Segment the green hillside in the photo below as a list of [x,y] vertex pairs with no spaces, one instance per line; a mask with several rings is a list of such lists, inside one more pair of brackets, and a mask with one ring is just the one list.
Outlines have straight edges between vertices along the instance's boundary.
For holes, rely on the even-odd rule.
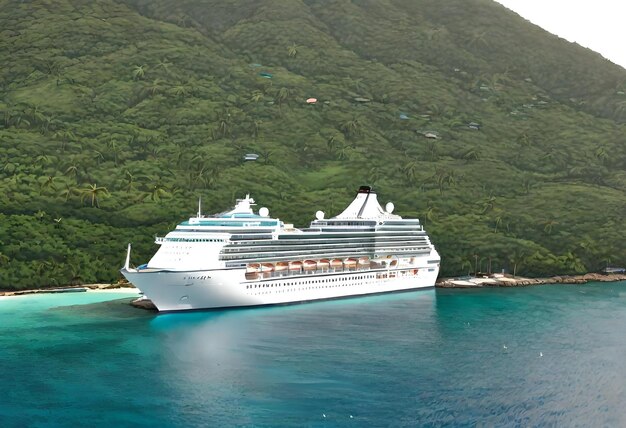
[[[626,262],[626,238],[623,228],[626,215],[626,71],[590,51],[549,34],[492,1],[484,0],[206,0],[127,0],[0,2],[0,182],[0,289],[117,280],[128,241],[134,244],[133,262],[144,263],[156,249],[153,239],[195,212],[199,195],[207,213],[223,211],[248,192],[274,216],[303,227],[319,208],[334,216],[349,202],[360,184],[374,185],[382,203],[393,200],[400,215],[421,217],[443,258],[442,276],[466,273],[476,264],[534,275],[583,272]],[[245,153],[259,153],[257,162],[243,162]]]

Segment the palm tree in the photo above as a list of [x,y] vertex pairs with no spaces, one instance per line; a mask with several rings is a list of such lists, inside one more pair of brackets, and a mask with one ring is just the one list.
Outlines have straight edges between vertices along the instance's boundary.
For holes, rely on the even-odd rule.
[[339,160],[348,160],[350,156],[350,151],[351,151],[349,147],[345,145],[340,146],[337,151],[337,156]]
[[255,139],[258,138],[261,128],[262,122],[263,124],[262,120],[254,120],[253,125],[253,136]]
[[158,182],[151,186],[150,197],[151,200],[155,202],[159,202],[162,198],[168,195],[166,188],[162,183]]
[[547,220],[543,223],[544,227],[544,232],[548,233],[546,234],[551,234],[552,231],[554,226],[558,224],[558,222],[554,220]]
[[81,195],[81,202],[84,202],[85,199],[91,199],[91,206],[94,207],[94,206],[99,208],[99,198],[104,196],[109,195],[109,193],[106,187],[98,187],[97,184],[90,184],[85,188],[78,190]]
[[163,70],[168,74],[169,74],[169,68],[172,64],[165,59],[161,59],[157,65],[156,66],[157,68],[161,68]]
[[294,58],[297,56],[299,46],[294,43],[288,47],[288,51],[289,57]]
[[77,189],[73,187],[70,187],[67,183],[65,189],[60,192],[60,196],[64,197],[66,202],[75,194],[77,193]]
[[35,164],[36,164],[43,167],[49,164],[50,164],[50,159],[48,155],[42,154],[43,155],[38,155],[35,159]]
[[500,225],[502,221],[502,217],[501,215],[497,215],[495,219],[494,233],[497,233],[499,225]]
[[428,220],[429,221],[433,221],[436,217],[436,210],[431,201],[429,201],[427,207],[427,209],[424,214],[424,218]]
[[250,100],[256,103],[257,103],[262,100],[264,95],[262,91],[258,90],[254,90],[256,91],[253,91],[250,97]]
[[463,259],[461,263],[461,272],[465,272],[466,267],[467,269],[467,275],[470,275],[472,267],[471,263],[469,260],[465,259]]
[[358,118],[354,117],[352,119],[344,122],[340,127],[341,129],[347,137],[352,136],[358,134],[360,126],[360,122]]
[[595,157],[603,163],[609,158],[609,156],[605,147],[603,146],[598,146],[595,151],[594,153]]
[[468,162],[474,160],[474,161],[479,159],[480,157],[478,150],[473,148],[471,149],[470,149],[464,153],[463,158],[464,159]]
[[517,276],[517,269],[526,259],[526,254],[525,252],[518,249],[517,249],[513,251],[513,253],[509,255],[509,262],[513,264],[513,276]]
[[436,168],[435,173],[430,179],[435,179],[441,196],[446,185],[450,186],[454,186],[456,183],[456,178],[453,172],[442,168]]
[[162,91],[162,80],[157,78],[152,81],[152,83],[147,86],[146,89],[150,94],[152,96],[154,96]]
[[74,177],[76,180],[79,172],[78,166],[74,164],[72,164],[68,166],[65,171],[65,175],[72,177]]
[[133,69],[132,73],[133,77],[133,80],[140,80],[144,78],[145,74],[145,70],[144,65],[136,65]]
[[489,211],[493,210],[495,203],[497,198],[495,196],[491,195],[481,201],[482,206],[483,206],[481,214],[482,213],[483,214]]
[[187,96],[189,92],[188,88],[183,84],[181,84],[174,86],[171,90],[171,91],[175,96],[183,98]]
[[229,120],[230,122],[230,115],[231,114],[227,113],[226,114],[222,114],[218,119],[218,130],[222,135],[222,137],[224,137],[229,133],[230,127]]
[[326,142],[327,146],[328,149],[332,151],[333,150],[336,148],[337,144],[337,139],[336,135],[332,135],[328,137]]
[[409,182],[409,183],[413,183],[416,179],[417,163],[415,160],[411,160],[404,164],[405,165],[401,168],[406,177]]
[[104,156],[101,151],[95,150],[94,151],[94,158],[99,166],[100,162],[105,160]]
[[275,101],[278,105],[279,109],[279,113],[283,114],[282,113],[281,109],[283,102],[287,101],[290,95],[290,90],[285,87],[281,87],[277,92],[275,97]]
[[40,195],[45,189],[49,189],[56,190],[56,188],[54,184],[55,179],[57,178],[54,176],[46,176],[48,177],[44,177],[44,179],[41,184],[40,189]]
[[134,185],[134,179],[135,179],[134,175],[127,170],[125,172],[125,183],[126,181],[125,189],[127,193],[129,193],[133,191]]

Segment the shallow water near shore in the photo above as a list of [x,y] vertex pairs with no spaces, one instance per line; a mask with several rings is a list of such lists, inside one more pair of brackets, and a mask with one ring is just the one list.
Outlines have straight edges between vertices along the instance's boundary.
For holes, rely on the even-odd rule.
[[130,300],[124,293],[79,293],[25,296],[0,300],[0,422],[1,426],[224,426],[235,425],[260,426],[511,426],[548,425],[571,426],[626,426],[626,366],[626,282],[497,289],[434,290],[270,308],[156,315],[127,305]]

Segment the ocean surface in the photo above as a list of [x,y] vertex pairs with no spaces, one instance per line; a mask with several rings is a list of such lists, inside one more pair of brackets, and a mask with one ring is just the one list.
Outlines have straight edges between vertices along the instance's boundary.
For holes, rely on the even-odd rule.
[[129,294],[95,293],[50,294],[0,299],[0,427],[96,426],[168,427],[277,426],[343,427],[398,426],[626,426],[626,282],[578,285],[555,285],[508,289],[434,290],[269,308],[157,315],[129,306]]

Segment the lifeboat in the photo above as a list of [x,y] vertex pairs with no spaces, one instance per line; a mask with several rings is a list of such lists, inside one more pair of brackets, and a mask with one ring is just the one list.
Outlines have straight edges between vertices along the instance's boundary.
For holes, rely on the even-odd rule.
[[322,259],[317,262],[317,269],[321,270],[325,270],[329,269],[330,265],[330,261],[327,259]]
[[369,268],[370,266],[370,261],[368,257],[362,257],[358,259],[358,267],[361,268]]
[[336,259],[331,262],[330,261],[330,266],[336,268],[344,267],[343,266],[343,260]]
[[303,263],[304,270],[308,271],[315,270],[317,266],[317,262],[316,262],[312,260],[305,260]]
[[277,262],[275,266],[275,271],[278,272],[282,272],[287,271],[289,267],[289,263],[287,262]]
[[260,267],[261,272],[270,272],[274,270],[274,265],[271,263],[262,263]]
[[330,267],[334,269],[335,271],[338,270],[343,270],[343,260],[337,259],[333,259],[330,263]]
[[249,273],[255,273],[260,271],[260,264],[256,264],[256,263],[254,264],[248,264],[246,268],[246,272]]
[[289,262],[289,263],[288,267],[289,271],[301,271],[302,269],[302,262],[298,261],[293,261],[295,262]]
[[390,264],[390,267],[394,267],[398,264],[398,260],[392,260]]
[[357,259],[351,258],[349,258],[345,260],[344,263],[347,268],[352,268],[356,267],[357,263],[358,263]]

